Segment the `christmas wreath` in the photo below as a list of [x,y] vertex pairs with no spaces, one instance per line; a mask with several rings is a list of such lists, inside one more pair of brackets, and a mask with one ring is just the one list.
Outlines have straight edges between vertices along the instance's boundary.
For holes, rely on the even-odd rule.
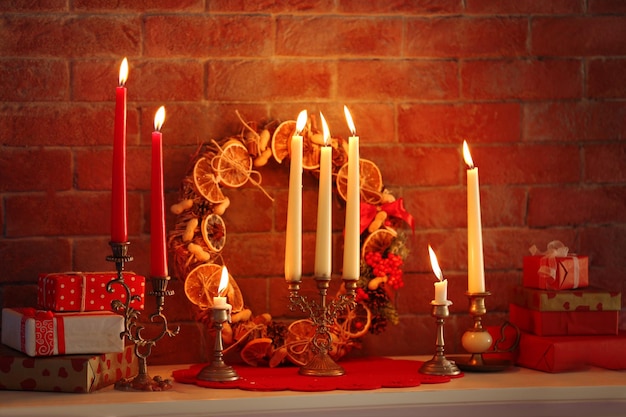
[[[258,170],[272,159],[279,163],[289,157],[289,144],[296,128],[296,121],[247,122],[237,113],[242,125],[240,133],[218,141],[212,140],[201,145],[193,156],[188,171],[181,182],[179,201],[170,208],[177,217],[175,228],[170,232],[168,246],[173,255],[175,275],[184,280],[185,295],[197,308],[197,319],[211,329],[211,310],[213,298],[217,294],[223,261],[220,253],[226,244],[226,225],[222,216],[231,203],[224,190],[238,188],[250,182],[272,198],[261,186],[261,175]],[[404,209],[402,199],[397,199],[384,187],[380,170],[371,160],[360,159],[361,187],[361,268],[356,297],[356,307],[346,310],[336,321],[331,331],[333,339],[332,358],[339,359],[359,344],[359,339],[368,333],[378,334],[383,332],[389,323],[398,324],[398,315],[394,304],[396,293],[403,285],[402,266],[408,252],[405,243],[404,224],[414,227],[411,215]],[[228,351],[238,349],[242,359],[252,366],[276,366],[287,361],[302,366],[311,358],[311,342],[315,329],[308,319],[287,323],[275,320],[267,313],[255,315],[247,308],[235,279],[230,275],[227,296],[233,312],[231,324],[225,323],[222,335]],[[320,149],[323,140],[314,117],[310,117],[303,132],[303,169],[314,175],[318,174]],[[334,186],[341,201],[345,202],[347,181],[347,141],[337,136],[331,140],[333,165]]]

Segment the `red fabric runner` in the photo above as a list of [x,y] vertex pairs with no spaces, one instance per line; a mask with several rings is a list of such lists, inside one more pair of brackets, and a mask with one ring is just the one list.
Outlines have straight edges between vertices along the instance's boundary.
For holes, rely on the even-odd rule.
[[[335,377],[319,377],[303,376],[298,374],[299,367],[291,366],[273,368],[238,365],[233,366],[240,377],[238,381],[220,382],[214,382],[198,380],[196,376],[208,364],[196,364],[188,368],[174,371],[173,376],[177,382],[191,384],[209,388],[236,388],[244,390],[265,391],[275,391],[286,390],[311,392],[316,391],[345,390],[370,390],[382,388],[393,388],[414,387],[424,384],[445,383],[452,379],[448,376],[441,376],[425,375],[418,372],[423,362],[408,360],[399,360],[384,358],[368,358],[342,361],[340,365],[346,370],[346,375]],[[461,374],[455,377],[464,376]]]

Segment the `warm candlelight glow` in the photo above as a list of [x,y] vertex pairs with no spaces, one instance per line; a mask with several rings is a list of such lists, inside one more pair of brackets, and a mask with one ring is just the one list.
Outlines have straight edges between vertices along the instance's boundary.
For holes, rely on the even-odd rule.
[[119,86],[124,86],[127,80],[128,75],[129,71],[127,58],[124,58],[120,66],[119,75]]
[[320,116],[322,125],[323,137],[324,142],[324,146],[328,145],[330,141],[330,134],[328,126],[326,121],[322,113],[320,111]]
[[443,281],[443,275],[439,265],[438,262],[436,255],[430,245],[428,245],[428,247],[430,259],[432,269],[439,281]]
[[155,115],[154,122],[154,127],[155,131],[160,131],[165,119],[165,110],[164,106],[161,106],[157,111]]
[[463,146],[463,154],[465,162],[469,169],[475,168],[474,167],[474,163],[470,153],[469,148],[466,141],[464,139]]
[[299,114],[297,119],[296,126],[296,130],[295,135],[300,135],[306,124],[307,118],[307,112],[306,110],[302,110]]
[[356,129],[354,124],[350,113],[347,107],[347,106],[344,105],[344,111],[347,123],[352,136],[356,136]]
[[218,289],[218,296],[224,296],[228,285],[229,279],[229,275],[226,266],[223,266],[222,271],[221,277]]

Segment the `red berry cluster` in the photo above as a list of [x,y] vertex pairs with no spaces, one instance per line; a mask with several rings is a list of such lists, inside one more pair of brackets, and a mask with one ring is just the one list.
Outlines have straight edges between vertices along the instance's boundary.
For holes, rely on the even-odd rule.
[[395,290],[403,287],[404,283],[402,279],[402,272],[401,268],[403,261],[401,256],[390,252],[384,259],[380,252],[369,252],[365,254],[365,261],[372,269],[373,275],[376,277],[381,277],[386,276],[388,285]]

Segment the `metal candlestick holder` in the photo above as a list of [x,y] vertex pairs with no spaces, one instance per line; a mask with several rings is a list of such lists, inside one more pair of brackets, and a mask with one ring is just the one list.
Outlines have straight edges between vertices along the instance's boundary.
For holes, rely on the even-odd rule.
[[308,314],[316,329],[315,334],[312,339],[314,356],[308,363],[299,369],[299,374],[307,376],[340,376],[345,374],[345,370],[332,359],[329,354],[332,347],[332,337],[329,329],[341,311],[355,304],[355,296],[357,284],[357,280],[343,280],[346,290],[345,294],[338,295],[336,299],[327,303],[327,294],[330,283],[330,277],[315,277],[320,300],[310,300],[299,294],[300,288],[300,281],[294,281],[288,282],[290,304],[289,308],[292,312],[297,307]]
[[225,309],[213,308],[213,320],[216,331],[215,344],[213,354],[213,359],[211,363],[203,368],[197,376],[197,379],[216,382],[233,381],[239,379],[239,376],[235,370],[224,362],[223,355],[223,344],[222,333],[223,323],[229,320],[229,312]]
[[161,328],[158,334],[151,338],[144,338],[142,332],[145,327],[136,323],[140,312],[130,306],[131,302],[141,298],[137,295],[132,295],[130,288],[124,280],[123,272],[126,263],[134,259],[128,255],[129,242],[110,242],[113,254],[106,257],[107,261],[115,262],[117,277],[107,283],[107,291],[112,292],[115,285],[121,286],[126,294],[125,302],[118,300],[112,300],[112,309],[124,316],[124,330],[120,335],[121,339],[126,337],[135,344],[134,349],[135,355],[138,359],[138,375],[129,379],[123,379],[116,382],[115,388],[121,390],[163,391],[172,387],[169,380],[156,376],[152,379],[148,374],[146,360],[156,342],[166,335],[172,337],[178,334],[180,328],[176,327],[173,331],[169,329],[167,319],[162,312],[166,296],[174,295],[174,290],[166,290],[170,277],[151,277],[153,291],[147,294],[156,297],[156,312],[150,315],[150,323],[160,322]]
[[444,348],[445,344],[444,339],[444,324],[445,320],[449,315],[449,305],[453,304],[450,300],[444,304],[440,304],[433,300],[431,303],[432,307],[432,311],[431,315],[436,318],[437,328],[436,346],[435,353],[432,359],[424,363],[419,370],[420,373],[431,375],[446,375],[450,376],[459,375],[461,372],[454,361],[447,360],[444,354]]

